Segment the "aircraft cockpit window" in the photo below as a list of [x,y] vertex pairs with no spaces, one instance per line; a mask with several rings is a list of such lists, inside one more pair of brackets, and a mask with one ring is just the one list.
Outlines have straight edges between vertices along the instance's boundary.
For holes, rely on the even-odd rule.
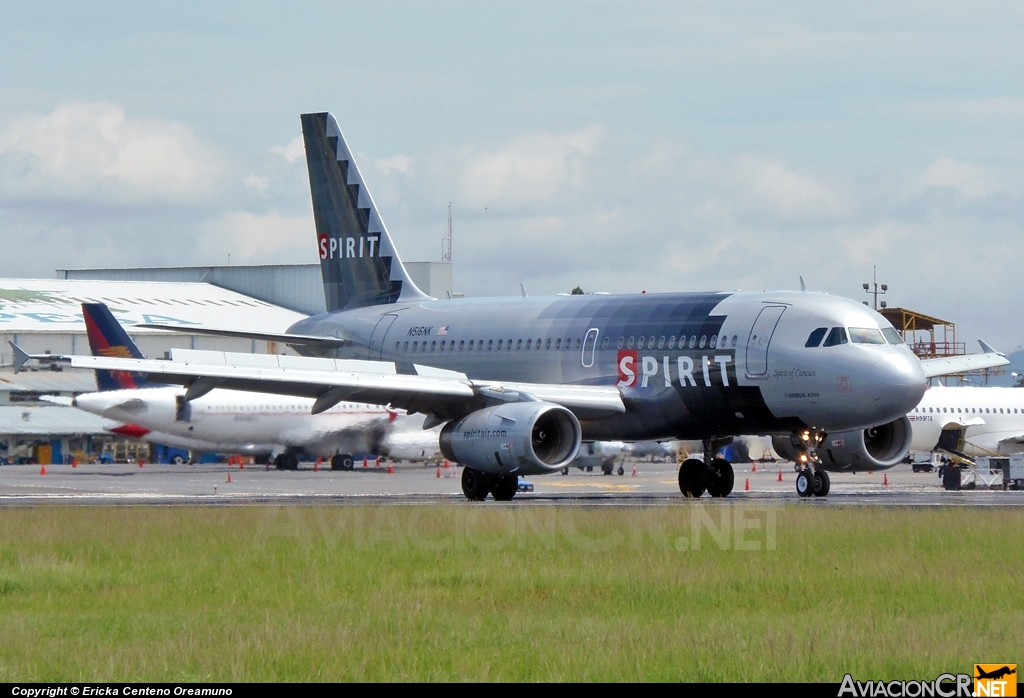
[[846,344],[848,341],[847,334],[845,328],[840,327],[836,327],[831,329],[823,345],[824,347],[828,347]]
[[829,328],[826,327],[816,329],[811,332],[805,344],[805,347],[810,348],[814,348],[819,346]]
[[861,328],[851,327],[849,330],[850,337],[853,343],[862,344],[871,344],[875,345],[887,343],[881,332],[881,331],[875,328]]
[[886,327],[881,330],[883,335],[889,344],[897,345],[904,344],[903,340],[895,329],[891,327]]

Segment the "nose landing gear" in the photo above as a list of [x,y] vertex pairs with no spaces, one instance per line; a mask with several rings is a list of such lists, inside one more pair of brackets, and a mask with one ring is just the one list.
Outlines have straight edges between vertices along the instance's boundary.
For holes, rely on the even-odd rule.
[[792,436],[792,443],[804,451],[800,456],[801,464],[807,466],[798,473],[796,480],[796,486],[797,494],[801,497],[826,497],[830,491],[830,480],[828,472],[819,467],[820,463],[817,454],[817,449],[823,442],[826,435],[822,432],[806,431]]

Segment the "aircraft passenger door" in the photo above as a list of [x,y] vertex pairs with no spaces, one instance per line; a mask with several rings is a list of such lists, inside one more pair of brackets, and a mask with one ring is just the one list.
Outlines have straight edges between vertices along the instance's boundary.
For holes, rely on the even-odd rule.
[[766,306],[761,311],[756,319],[748,339],[746,354],[746,372],[749,377],[765,376],[768,371],[767,355],[770,342],[776,327],[786,306]]
[[599,331],[597,328],[591,328],[584,339],[581,358],[582,366],[586,368],[590,368],[594,365],[597,342]]
[[369,360],[381,360],[384,347],[385,338],[388,331],[397,318],[397,314],[385,314],[379,320],[371,336],[369,347]]

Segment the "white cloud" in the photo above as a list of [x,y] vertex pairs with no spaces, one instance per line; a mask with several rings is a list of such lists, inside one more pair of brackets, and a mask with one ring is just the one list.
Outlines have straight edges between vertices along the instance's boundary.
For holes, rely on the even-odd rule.
[[304,145],[302,136],[297,136],[286,145],[282,146],[274,146],[270,148],[270,152],[281,156],[284,160],[290,164],[295,162],[304,157]]
[[263,194],[268,188],[270,184],[270,178],[265,176],[259,176],[255,174],[250,174],[243,179],[243,183],[248,187],[253,189]]
[[508,211],[532,207],[554,201],[565,203],[567,198],[576,199],[581,192],[589,189],[598,173],[592,162],[598,151],[610,138],[605,127],[595,126],[584,130],[565,133],[541,133],[527,134],[495,147],[484,149],[473,148],[460,154],[456,179],[457,195],[463,205],[480,208],[493,207]]
[[185,124],[169,121],[129,118],[121,106],[105,102],[75,102],[61,105],[45,116],[23,116],[16,118],[0,131],[0,196],[10,199],[38,199],[127,203],[189,203],[208,199],[217,193],[225,165],[217,149],[203,142]]
[[997,192],[999,188],[994,178],[984,167],[971,163],[961,162],[945,157],[940,157],[930,164],[921,178],[921,183],[925,188],[936,187],[948,187],[956,189],[966,200],[978,200],[986,198]]
[[202,245],[214,258],[223,259],[225,254],[231,254],[232,261],[252,263],[291,263],[315,261],[315,236],[313,219],[306,216],[286,216],[273,212],[261,215],[245,211],[231,211],[207,223],[202,238]]

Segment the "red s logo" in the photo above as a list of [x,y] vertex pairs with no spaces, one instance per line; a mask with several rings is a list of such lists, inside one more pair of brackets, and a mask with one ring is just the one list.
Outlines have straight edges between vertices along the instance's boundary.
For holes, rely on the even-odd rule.
[[319,235],[318,237],[319,255],[321,260],[326,260],[328,256],[328,235]]
[[617,357],[618,381],[616,386],[623,387],[629,387],[635,385],[636,380],[637,350],[619,350]]

